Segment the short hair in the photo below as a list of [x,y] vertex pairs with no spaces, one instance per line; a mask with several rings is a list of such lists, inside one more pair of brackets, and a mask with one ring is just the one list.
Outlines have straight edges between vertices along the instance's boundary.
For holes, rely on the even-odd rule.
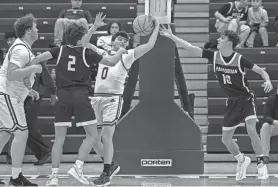
[[84,26],[76,24],[77,23],[73,23],[71,24],[66,28],[65,35],[66,40],[68,43],[69,44],[73,45],[77,45],[77,42],[82,39],[82,38],[87,32],[88,31]]
[[32,29],[34,23],[36,23],[36,19],[33,15],[33,14],[30,13],[30,14],[25,15],[25,16],[18,19],[16,21],[14,24],[14,27],[15,33],[18,38],[22,38],[25,34],[28,29]]
[[6,32],[4,35],[4,39],[7,40],[10,38],[17,38],[17,37],[14,31],[12,32]]
[[107,26],[107,32],[110,36],[111,34],[111,32],[110,31],[113,24],[116,23],[119,27],[119,31],[123,30],[122,29],[122,24],[119,22],[115,20],[114,20],[110,22],[109,22]]
[[118,32],[114,35],[112,37],[112,41],[115,41],[116,38],[120,36],[128,40],[130,39],[128,35],[125,31],[120,31]]
[[229,30],[227,30],[223,32],[222,35],[226,36],[230,42],[231,41],[233,43],[232,48],[233,46],[233,49],[237,46],[240,41],[238,34],[236,32]]

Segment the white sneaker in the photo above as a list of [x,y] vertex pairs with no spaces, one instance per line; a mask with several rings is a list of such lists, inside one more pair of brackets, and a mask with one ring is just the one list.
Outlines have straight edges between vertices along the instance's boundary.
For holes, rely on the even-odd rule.
[[89,185],[89,181],[84,177],[83,172],[83,167],[80,168],[79,169],[75,163],[67,173],[68,174],[70,175],[80,182],[86,185]]
[[266,164],[262,163],[261,163],[257,166],[258,172],[258,179],[264,179],[262,180],[267,179],[268,179],[269,176],[268,171]]
[[52,175],[52,177],[51,175],[49,179],[46,183],[46,186],[58,186],[59,185],[58,182],[59,182],[58,179],[58,175]]
[[236,179],[237,181],[246,178],[246,173],[247,169],[251,162],[251,159],[250,158],[245,156],[244,159],[245,159],[244,162],[240,163],[241,162],[238,162],[236,172]]

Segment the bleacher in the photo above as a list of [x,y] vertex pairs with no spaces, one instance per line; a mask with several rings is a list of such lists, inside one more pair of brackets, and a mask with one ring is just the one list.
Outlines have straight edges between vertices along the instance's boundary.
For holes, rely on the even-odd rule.
[[[33,47],[34,51],[38,54],[47,50],[48,50],[49,45],[53,43],[54,24],[60,12],[64,9],[71,8],[70,0],[24,0],[24,4],[21,0],[1,0],[0,5],[0,25],[1,29],[0,38],[0,48],[8,48],[3,37],[5,32],[12,31],[14,21],[19,17],[31,12],[38,20],[39,39],[34,43]],[[83,0],[82,8],[90,10],[93,19],[98,12],[103,12],[106,16],[105,22],[108,22],[112,20],[117,20],[121,22],[125,31],[132,35],[133,31],[132,26],[132,22],[137,15],[137,0]],[[51,145],[54,139],[54,107],[50,105],[50,93],[47,92],[41,104],[39,115],[38,124],[39,125],[44,138],[47,143]],[[76,154],[79,147],[85,136],[84,128],[77,128],[74,126],[68,129],[68,133],[64,147],[64,154],[69,154],[73,153]],[[99,33],[93,36],[91,42],[95,44],[98,36],[105,35],[106,27],[102,27],[98,29]],[[55,67],[54,64],[49,64],[50,70]],[[7,150],[6,148],[3,152],[4,154]],[[29,154],[30,150],[27,150],[27,154]]]
[[[211,64],[208,65],[208,82],[207,86],[208,104],[208,120],[209,124],[207,138],[207,154],[220,154],[228,155],[228,152],[221,140],[223,115],[226,99],[224,92],[220,87],[213,73],[213,68]],[[269,34],[270,48],[251,48],[237,49],[237,51],[248,58],[254,63],[266,69],[270,76],[275,90],[272,93],[276,91],[276,86],[278,82],[278,68],[277,64],[278,54],[278,49],[276,48],[277,40],[275,34],[275,30],[273,25],[275,16],[277,16],[278,5],[278,1],[274,0],[263,0],[263,7],[267,10],[270,21],[268,28]],[[251,89],[255,91],[257,108],[257,113],[260,120],[262,117],[265,100],[271,94],[265,94],[262,87],[263,81],[259,74],[249,71],[247,73],[247,78],[249,81]],[[245,127],[240,127],[236,130],[234,138],[243,152],[253,154],[254,152],[252,148],[249,136],[247,135]],[[210,39],[215,39],[219,37],[214,27],[215,22],[214,13],[224,3],[229,1],[227,0],[210,0],[210,19],[209,23],[210,35]],[[278,138],[274,137],[271,144],[271,152],[277,154],[278,150],[277,148]],[[259,34],[256,36],[255,46],[259,46],[261,43]],[[219,160],[227,161],[231,161],[231,157],[223,158],[223,155],[221,159],[219,156]],[[257,124],[257,131],[260,132],[262,121]]]

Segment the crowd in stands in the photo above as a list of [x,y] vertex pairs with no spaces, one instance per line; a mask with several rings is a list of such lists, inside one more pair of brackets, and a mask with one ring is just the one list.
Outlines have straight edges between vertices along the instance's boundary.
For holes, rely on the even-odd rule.
[[[238,33],[240,37],[241,41],[237,47],[239,48],[246,47],[253,48],[256,35],[260,34],[263,45],[263,47],[269,47],[269,41],[267,27],[269,23],[268,12],[263,8],[262,4],[262,0],[246,0],[239,0],[234,2],[230,2],[223,5],[219,10],[215,12],[216,21],[215,26],[218,33],[220,33],[227,29],[232,30]],[[278,15],[275,20],[276,34],[278,31]],[[277,35],[277,41],[278,39],[278,34]],[[278,48],[278,43],[277,46]]]

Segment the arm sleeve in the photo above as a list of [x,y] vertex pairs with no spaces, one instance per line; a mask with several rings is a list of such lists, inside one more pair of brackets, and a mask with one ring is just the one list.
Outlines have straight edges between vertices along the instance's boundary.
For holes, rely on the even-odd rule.
[[275,99],[273,99],[277,96],[271,96],[267,99],[264,109],[265,109],[264,114],[264,121],[268,123],[273,124],[274,119],[272,118],[272,114],[275,109],[274,104],[275,100],[274,102]]
[[54,59],[58,59],[58,58],[60,51],[60,47],[55,47],[49,50],[51,51],[49,51],[51,54],[53,58]]
[[218,12],[224,16],[226,14],[227,14],[231,7],[231,4],[229,3],[227,3],[223,5],[218,11]]
[[85,54],[85,58],[87,63],[90,67],[94,67],[97,66],[97,65],[103,58],[104,57],[91,49],[86,48]]
[[241,67],[241,68],[244,72],[245,67],[246,68],[251,70],[254,66],[254,65],[251,61],[250,63],[250,59],[249,61],[245,56],[244,58],[242,55],[240,63]]
[[30,53],[26,47],[22,46],[17,46],[11,51],[10,55],[10,59],[9,61],[14,64],[21,68],[25,67],[30,61],[31,60],[30,57]]
[[213,64],[214,56],[214,51],[211,50],[203,49],[202,58],[205,58],[209,60],[211,64],[212,62]]

